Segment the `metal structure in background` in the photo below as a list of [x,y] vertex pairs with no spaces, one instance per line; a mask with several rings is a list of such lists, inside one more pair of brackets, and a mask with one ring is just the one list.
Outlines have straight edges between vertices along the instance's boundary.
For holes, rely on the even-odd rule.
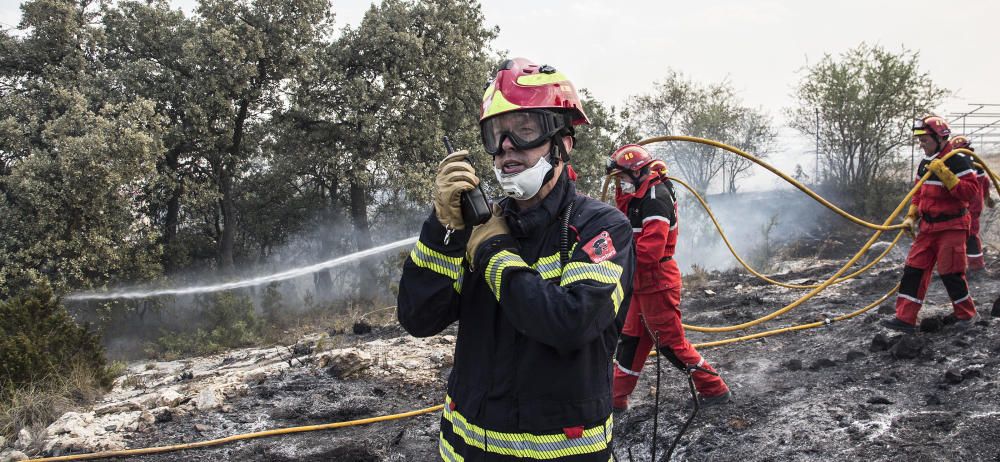
[[970,103],[971,110],[965,112],[951,113],[947,116],[952,127],[953,133],[958,132],[961,126],[960,134],[966,136],[975,148],[983,148],[985,152],[991,152],[997,149],[997,145],[1000,145],[1000,103]]
[[[1000,144],[1000,103],[969,103],[970,110],[963,112],[955,112],[947,114],[948,122],[952,129],[953,135],[965,135],[971,142],[973,147],[981,153],[991,153],[997,151]],[[916,145],[914,142],[911,146],[911,176],[915,175],[916,162],[915,149]],[[914,109],[914,119],[918,117]]]

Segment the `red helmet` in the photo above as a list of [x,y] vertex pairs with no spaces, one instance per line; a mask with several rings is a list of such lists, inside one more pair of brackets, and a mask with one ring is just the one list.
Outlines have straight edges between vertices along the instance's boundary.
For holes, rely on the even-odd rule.
[[641,176],[646,168],[659,174],[666,174],[667,168],[665,163],[661,160],[653,158],[651,154],[643,146],[636,144],[627,144],[615,150],[610,156],[606,165],[606,174],[613,175],[622,172],[630,172],[635,176]]
[[579,97],[574,86],[565,75],[548,65],[539,66],[526,58],[514,58],[503,63],[492,81],[487,85],[483,98],[480,115],[480,122],[499,114],[526,109],[545,109],[569,113],[571,124],[575,126],[590,123],[584,111]]
[[951,149],[958,149],[963,148],[972,150],[970,141],[966,136],[958,135],[950,140]]
[[921,119],[914,121],[913,130],[913,135],[916,136],[927,134],[932,134],[940,140],[944,140],[950,135],[951,131],[949,125],[943,118],[936,116],[928,116]]

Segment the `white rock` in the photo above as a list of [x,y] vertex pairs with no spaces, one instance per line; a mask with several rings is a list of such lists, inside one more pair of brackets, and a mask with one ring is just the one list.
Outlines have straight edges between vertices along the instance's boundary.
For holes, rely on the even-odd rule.
[[2,448],[6,446],[7,441],[5,437],[1,436],[0,437],[0,448]]
[[705,288],[704,293],[710,296],[716,295],[717,294],[713,291],[709,289],[706,289]]
[[338,373],[341,378],[354,376],[358,374],[362,371],[370,367],[374,364],[371,354],[365,351],[355,348],[340,350],[335,350],[320,358],[320,366],[323,367],[331,366],[335,367]]
[[49,435],[57,436],[58,435],[68,434],[72,437],[79,437],[85,434],[90,434],[94,433],[86,428],[94,422],[94,413],[90,412],[86,413],[67,412],[48,427],[47,431]]
[[217,393],[213,387],[207,387],[200,392],[194,399],[195,407],[200,410],[207,410],[216,408],[220,406],[221,402]]
[[18,437],[13,446],[16,449],[25,449],[29,447],[33,442],[33,438],[31,434],[27,428],[22,428],[18,433]]
[[0,453],[0,462],[14,462],[25,461],[29,459],[27,455],[22,452],[13,450]]
[[137,421],[139,430],[144,430],[148,429],[154,425],[156,419],[154,415],[149,411],[145,410],[141,412],[139,417]]
[[185,398],[185,396],[179,393],[174,388],[169,388],[158,396],[155,401],[155,407],[175,407],[181,403]]

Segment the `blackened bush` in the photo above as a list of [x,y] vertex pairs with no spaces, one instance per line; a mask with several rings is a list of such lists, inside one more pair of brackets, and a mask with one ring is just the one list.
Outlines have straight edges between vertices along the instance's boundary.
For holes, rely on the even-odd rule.
[[8,400],[17,388],[57,383],[70,374],[72,368],[81,367],[91,372],[101,386],[109,386],[111,378],[105,370],[105,353],[98,335],[85,326],[79,326],[54,296],[49,287],[35,287],[0,303],[0,378],[0,402]]

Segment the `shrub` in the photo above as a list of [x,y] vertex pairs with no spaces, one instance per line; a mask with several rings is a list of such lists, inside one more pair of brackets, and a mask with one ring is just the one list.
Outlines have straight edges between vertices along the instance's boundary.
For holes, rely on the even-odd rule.
[[193,331],[183,331],[165,332],[155,341],[162,356],[169,359],[193,354],[198,355],[214,354],[230,348],[251,346],[260,343],[263,324],[255,314],[252,302],[249,298],[231,293],[222,293],[207,298],[202,302],[203,308],[200,314],[202,325]]
[[121,366],[107,367],[103,348],[97,335],[86,327],[77,325],[47,287],[37,287],[0,304],[0,370],[3,378],[0,382],[0,435],[12,436],[22,428],[43,428],[74,406],[92,402],[106,389]]
[[50,288],[39,286],[0,304],[0,368],[3,378],[0,388],[0,400],[9,399],[16,388],[32,385],[54,384],[69,374],[74,367],[84,368],[102,387],[111,383],[105,367],[106,362],[99,336],[86,326],[79,326],[53,295]]

